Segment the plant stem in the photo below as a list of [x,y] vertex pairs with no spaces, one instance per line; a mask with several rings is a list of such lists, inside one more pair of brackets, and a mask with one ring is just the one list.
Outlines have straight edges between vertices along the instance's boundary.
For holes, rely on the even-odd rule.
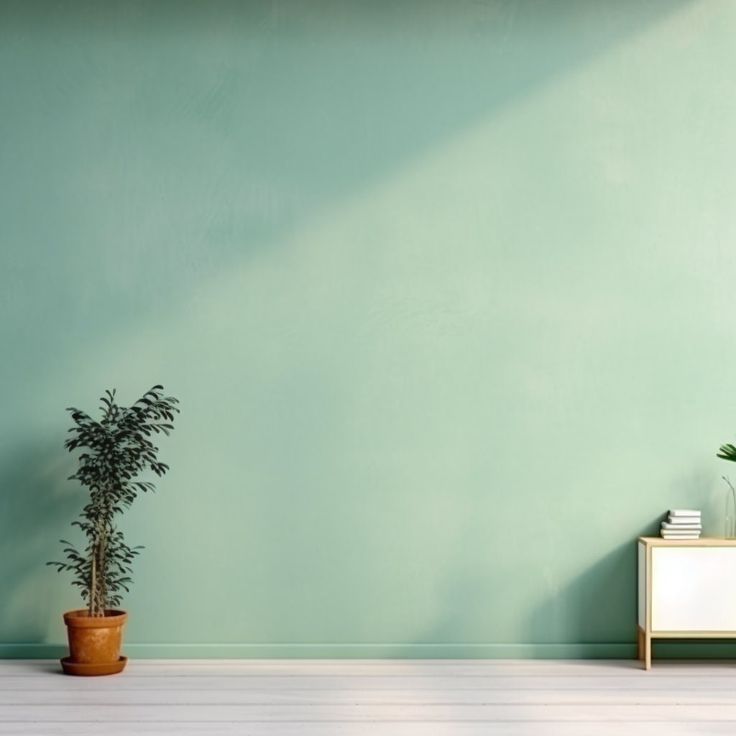
[[99,567],[101,572],[100,579],[100,584],[98,587],[98,608],[97,615],[101,616],[105,616],[106,596],[106,551],[105,536],[104,530],[98,543]]
[[95,551],[93,548],[92,560],[91,583],[89,597],[89,616],[91,617],[95,615],[95,603],[97,586],[96,579],[96,556]]

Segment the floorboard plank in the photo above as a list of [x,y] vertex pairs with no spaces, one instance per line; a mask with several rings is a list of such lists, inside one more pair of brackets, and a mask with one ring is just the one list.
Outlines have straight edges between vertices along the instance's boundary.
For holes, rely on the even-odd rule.
[[[375,676],[385,677],[390,676],[436,677],[481,676],[521,677],[536,676],[580,676],[613,677],[641,671],[640,664],[633,660],[572,660],[568,661],[540,660],[477,660],[469,661],[443,660],[308,660],[137,660],[130,662],[126,671],[131,674],[154,677],[187,674],[195,667],[199,672],[251,676],[291,676],[304,675],[316,677]],[[655,662],[654,669],[660,676],[681,677],[696,674],[736,673],[736,662],[724,661],[706,663],[691,661],[680,662],[669,660]],[[41,660],[0,660],[0,677],[36,676],[40,670],[58,668],[58,663]]]
[[450,722],[563,721],[619,722],[676,720],[680,722],[736,721],[736,705],[701,705],[595,704],[586,703],[568,704],[447,704],[443,703],[403,704],[382,703],[365,705],[361,704],[289,704],[217,705],[183,704],[171,705],[164,703],[153,705],[130,703],[123,705],[63,705],[37,704],[30,708],[26,705],[5,705],[0,710],[0,722],[20,722],[30,719],[39,723],[86,722],[172,722],[181,723],[202,721],[221,722],[353,722],[410,721]]
[[[54,727],[53,736],[128,736],[259,736],[621,736],[621,723],[543,723],[536,722],[500,723],[458,723],[440,724],[427,722],[405,723],[354,723],[320,724],[267,723],[249,724],[245,730],[242,723],[223,723],[202,722],[191,724],[135,724],[135,730],[131,731],[131,724],[65,723]],[[627,732],[639,736],[733,736],[733,725],[729,723],[701,723],[691,724],[672,721],[654,722],[631,722],[627,724]],[[0,736],[49,736],[49,732],[33,724],[0,724]],[[5,730],[4,725],[11,729]]]
[[247,687],[203,690],[195,687],[184,689],[156,690],[116,688],[75,690],[65,689],[49,689],[29,691],[0,691],[0,709],[4,706],[71,705],[78,707],[128,705],[133,702],[139,705],[229,705],[255,706],[280,705],[317,705],[321,706],[384,705],[398,706],[411,705],[441,706],[464,705],[652,705],[664,706],[705,705],[712,707],[736,706],[736,691],[733,686],[716,690],[681,689],[675,692],[656,690],[638,691],[632,688],[585,690],[558,690],[548,689],[525,689],[411,690],[389,689],[380,690],[320,689],[255,689]]
[[435,677],[377,676],[369,677],[357,676],[343,677],[287,676],[270,677],[206,674],[194,669],[183,675],[151,678],[125,672],[118,676],[97,678],[75,678],[62,675],[59,668],[52,673],[40,673],[35,677],[4,678],[0,683],[0,693],[7,692],[62,691],[83,692],[185,690],[248,690],[271,691],[296,690],[358,691],[390,692],[397,690],[433,691],[502,690],[540,690],[573,691],[620,690],[681,692],[698,691],[733,691],[736,684],[736,673],[730,676],[695,675],[675,678],[662,677],[654,670],[621,677],[578,677],[562,676],[506,678],[501,676],[487,677]]

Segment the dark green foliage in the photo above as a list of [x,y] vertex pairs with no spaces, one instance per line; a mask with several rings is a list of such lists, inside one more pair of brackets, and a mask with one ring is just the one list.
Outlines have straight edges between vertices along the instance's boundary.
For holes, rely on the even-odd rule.
[[731,461],[736,461],[736,447],[731,444],[725,444],[720,447],[718,452],[717,457]]
[[141,547],[129,547],[114,523],[115,517],[132,504],[139,492],[155,491],[153,482],[138,479],[140,474],[149,470],[161,478],[169,467],[158,460],[158,449],[149,438],[160,433],[167,435],[172,431],[175,414],[179,412],[177,398],[163,396],[163,387],[157,384],[130,407],[121,407],[115,401],[115,391],[107,390],[101,400],[102,418],[98,421],[76,408],[68,408],[75,425],[69,431],[73,435],[64,443],[67,450],[82,449],[77,470],[69,479],[78,481],[89,490],[89,499],[75,525],[86,535],[87,545],[82,552],[63,539],[66,561],[47,563],[74,575],[73,585],[80,588],[91,616],[102,616],[106,609],[120,605],[123,590],[128,591],[132,562]]

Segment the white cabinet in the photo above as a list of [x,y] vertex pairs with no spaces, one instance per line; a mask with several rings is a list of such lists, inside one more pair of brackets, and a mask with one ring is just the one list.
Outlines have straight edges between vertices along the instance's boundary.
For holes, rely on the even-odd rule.
[[651,640],[658,638],[719,638],[736,637],[736,540],[712,539],[704,538],[696,540],[664,540],[660,538],[644,537],[638,541],[638,605],[639,655],[648,670],[651,665]]

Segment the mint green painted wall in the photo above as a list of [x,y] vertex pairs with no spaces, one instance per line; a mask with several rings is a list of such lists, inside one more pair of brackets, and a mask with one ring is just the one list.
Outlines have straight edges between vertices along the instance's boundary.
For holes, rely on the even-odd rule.
[[294,2],[240,3],[0,3],[0,386],[0,655],[50,653],[63,639],[60,612],[78,603],[66,580],[45,567],[83,502],[62,447],[70,404],[93,409],[101,390],[115,385],[126,402],[158,380],[183,401],[179,427],[161,452],[172,468],[155,496],[142,498],[124,523],[131,542],[146,544],[130,597],[129,651],[138,655],[472,656],[632,654],[635,622],[635,540],[670,506],[703,506],[709,533],[720,532],[722,465],[714,450],[736,434],[735,366],[736,201],[736,5],[730,2]]

